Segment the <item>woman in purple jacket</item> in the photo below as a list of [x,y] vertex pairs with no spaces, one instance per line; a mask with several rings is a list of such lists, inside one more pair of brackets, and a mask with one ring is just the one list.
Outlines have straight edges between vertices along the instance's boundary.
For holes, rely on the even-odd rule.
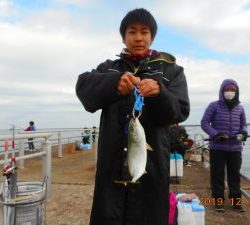
[[239,88],[237,82],[231,79],[225,79],[221,85],[219,93],[219,100],[210,103],[206,109],[201,122],[202,129],[209,135],[211,140],[209,144],[210,152],[210,178],[212,193],[212,197],[215,203],[215,210],[219,212],[224,212],[224,187],[225,165],[227,169],[227,176],[229,191],[229,200],[234,209],[240,212],[244,212],[245,211],[241,204],[240,177],[240,171],[242,160],[242,142],[246,140],[247,136],[247,130],[246,119],[244,109],[239,100]]

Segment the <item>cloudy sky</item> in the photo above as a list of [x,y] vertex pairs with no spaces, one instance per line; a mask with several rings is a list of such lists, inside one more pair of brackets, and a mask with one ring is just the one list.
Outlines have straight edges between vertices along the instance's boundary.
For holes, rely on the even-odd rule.
[[91,69],[108,58],[115,59],[123,46],[119,33],[120,22],[124,15],[130,10],[137,7],[143,7],[151,11],[158,23],[159,29],[152,48],[168,52],[176,56],[178,64],[184,66],[189,89],[191,104],[191,114],[185,124],[198,124],[205,108],[209,102],[218,99],[218,89],[223,79],[232,78],[238,81],[240,88],[240,97],[250,122],[250,81],[250,0],[205,0],[201,1],[193,0],[186,1],[182,0],[128,0],[124,1],[106,0],[0,0],[0,128],[8,128],[13,124],[21,128],[25,127],[29,120],[34,120],[38,128],[69,127],[78,127],[98,125],[100,112],[93,114],[86,112],[75,95],[75,86],[78,75],[83,72]]

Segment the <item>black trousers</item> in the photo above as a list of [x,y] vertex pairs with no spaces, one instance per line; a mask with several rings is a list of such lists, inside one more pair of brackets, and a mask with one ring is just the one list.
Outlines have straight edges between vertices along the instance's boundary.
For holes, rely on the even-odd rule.
[[28,141],[29,150],[34,150],[35,148],[33,141],[33,138],[29,138]]
[[240,170],[242,162],[242,153],[240,152],[232,152],[217,150],[210,150],[210,178],[212,193],[212,197],[215,198],[222,198],[224,201],[224,190],[225,168],[226,166],[227,174],[227,181],[229,189],[229,199],[237,199],[241,198],[240,183]]

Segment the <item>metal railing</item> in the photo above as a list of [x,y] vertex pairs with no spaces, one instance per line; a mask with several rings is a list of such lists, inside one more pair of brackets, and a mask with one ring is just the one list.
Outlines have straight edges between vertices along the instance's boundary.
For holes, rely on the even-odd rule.
[[[248,192],[242,188],[241,189],[242,195],[247,199],[249,200],[250,199],[250,195],[249,192]],[[241,179],[245,181],[250,184],[250,178],[249,178],[246,176],[242,174],[241,175]]]
[[[33,132],[18,132],[18,134],[15,134],[15,140],[18,140],[18,144],[16,149],[9,150],[13,157],[18,151],[20,157],[17,157],[19,161],[19,167],[22,168],[24,167],[24,159],[28,159],[30,155],[34,157],[42,156],[43,152],[36,153],[24,156],[25,144],[28,144],[27,138],[37,138],[32,141],[35,143],[41,143],[41,149],[44,149],[42,137],[46,136],[49,131],[50,137],[49,136],[50,146],[51,149],[51,146],[57,146],[57,154],[59,158],[63,157],[63,144],[67,144],[76,142],[81,140],[84,132],[87,131],[91,134],[95,130],[96,132],[96,140],[98,137],[98,128],[94,129],[92,128],[65,128],[61,129],[52,129],[40,130]],[[198,148],[203,147],[205,144],[204,140],[207,135],[203,132],[193,132],[191,137]],[[14,135],[0,135],[0,142],[7,139],[12,140]],[[200,128],[200,126],[193,126],[187,125],[183,127],[187,128],[187,132],[189,128],[196,128],[194,127]],[[95,159],[97,159],[97,150],[95,147]],[[6,153],[2,153],[0,149],[0,155]],[[248,178],[247,182],[250,183],[249,178]],[[46,167],[48,168],[52,166],[51,165]],[[243,174],[242,177],[246,177]],[[50,160],[51,162],[51,157]],[[1,165],[1,160],[0,163]]]
[[[27,133],[25,134],[19,134],[15,135],[15,140],[19,141],[18,142],[18,148],[9,150],[7,148],[5,152],[1,152],[2,155],[4,155],[4,159],[0,161],[0,165],[4,165],[10,162],[12,158],[16,157],[15,158],[17,162],[18,161],[20,169],[24,167],[24,160],[30,159],[38,157],[42,157],[43,161],[43,176],[47,178],[47,196],[49,197],[51,193],[51,146],[50,137],[53,135],[49,133]],[[41,138],[44,140],[42,144],[41,151],[42,152],[33,153],[28,155],[24,155],[24,140],[29,138]],[[0,141],[9,140],[13,139],[11,135],[0,135]],[[16,156],[16,153],[18,153],[18,156]],[[11,154],[11,157],[9,157],[9,154]]]
[[[63,144],[67,144],[77,142],[75,141],[80,141],[84,132],[88,132],[91,134],[95,129],[96,133],[98,133],[98,129],[88,128],[63,128],[59,129],[41,129],[37,131],[29,132],[30,133],[46,133],[48,132],[52,134],[52,136],[50,139],[52,146],[58,146],[57,151],[58,151],[57,154],[59,158],[63,157],[63,153],[62,148],[63,150]],[[24,134],[28,132],[25,132],[21,131],[19,134]],[[73,136],[72,133],[75,133]]]

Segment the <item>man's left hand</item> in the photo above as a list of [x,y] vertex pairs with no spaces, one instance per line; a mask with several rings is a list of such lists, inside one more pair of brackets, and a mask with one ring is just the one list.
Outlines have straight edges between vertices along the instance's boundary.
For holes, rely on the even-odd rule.
[[160,91],[160,86],[158,82],[158,81],[151,79],[145,79],[141,80],[138,86],[140,94],[142,95],[140,96],[147,97],[153,97],[159,95]]

